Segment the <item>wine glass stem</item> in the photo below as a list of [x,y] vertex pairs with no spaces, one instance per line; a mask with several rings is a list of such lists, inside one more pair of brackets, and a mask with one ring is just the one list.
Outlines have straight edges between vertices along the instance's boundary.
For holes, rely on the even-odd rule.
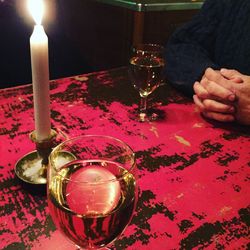
[[140,108],[140,113],[146,113],[147,109],[147,97],[141,97],[140,100],[140,107],[139,110]]

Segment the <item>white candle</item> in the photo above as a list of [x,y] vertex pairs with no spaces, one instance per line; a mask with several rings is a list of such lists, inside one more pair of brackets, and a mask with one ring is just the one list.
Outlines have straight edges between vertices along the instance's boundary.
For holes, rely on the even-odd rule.
[[31,63],[32,69],[33,94],[34,104],[36,140],[44,140],[48,138],[50,134],[51,129],[50,114],[50,107],[49,84],[49,74],[48,51],[48,38],[41,23],[42,19],[43,13],[44,8],[42,0],[30,0],[28,1],[30,11],[36,23],[32,34],[30,38]]

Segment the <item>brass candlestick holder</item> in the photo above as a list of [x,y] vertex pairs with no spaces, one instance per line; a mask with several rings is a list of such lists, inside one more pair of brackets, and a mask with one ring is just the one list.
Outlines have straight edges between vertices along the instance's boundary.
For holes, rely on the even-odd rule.
[[49,155],[51,152],[55,143],[55,138],[57,134],[55,130],[51,130],[51,132],[48,138],[44,140],[37,140],[35,131],[34,131],[30,134],[30,138],[36,145],[36,150],[29,153],[23,156],[16,164],[15,168],[15,172],[18,178],[27,183],[32,184],[46,184],[47,180],[47,173],[48,159]]

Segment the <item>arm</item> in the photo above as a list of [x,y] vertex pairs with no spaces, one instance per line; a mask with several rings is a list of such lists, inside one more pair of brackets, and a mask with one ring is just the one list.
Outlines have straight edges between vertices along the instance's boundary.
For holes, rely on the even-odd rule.
[[223,12],[225,5],[223,0],[207,0],[203,5],[198,15],[194,17],[192,21],[188,23],[174,33],[174,34],[170,39],[167,45],[165,59],[166,57],[166,72],[167,80],[176,87],[190,95],[193,95],[193,85],[195,81],[200,80],[206,68],[210,67],[216,69],[220,68],[213,61],[214,45],[216,37],[216,30]]

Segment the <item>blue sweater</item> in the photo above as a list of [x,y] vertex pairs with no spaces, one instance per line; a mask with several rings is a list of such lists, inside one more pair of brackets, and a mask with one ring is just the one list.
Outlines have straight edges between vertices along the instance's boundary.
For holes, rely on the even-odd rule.
[[236,69],[242,73],[250,75],[250,0],[206,0],[198,14],[189,22],[175,32],[168,42],[166,49],[166,73],[167,81],[188,95],[193,95],[193,85],[195,81],[200,79],[207,67],[211,67],[215,69],[219,69],[223,67],[232,69]]

